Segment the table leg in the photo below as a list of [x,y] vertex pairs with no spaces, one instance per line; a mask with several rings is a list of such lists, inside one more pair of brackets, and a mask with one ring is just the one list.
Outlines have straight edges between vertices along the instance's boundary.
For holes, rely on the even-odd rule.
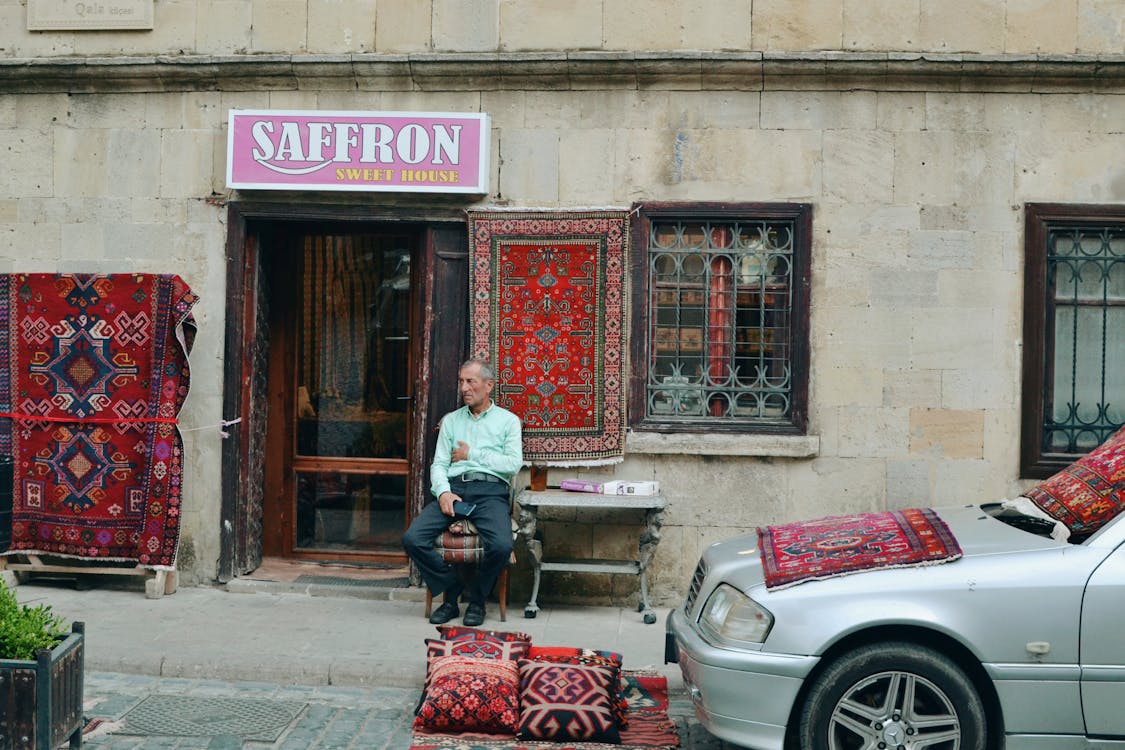
[[639,545],[639,571],[641,594],[640,610],[643,614],[643,621],[647,624],[654,624],[657,618],[655,613],[651,611],[648,599],[647,570],[654,556],[656,548],[661,538],[661,530],[664,512],[662,508],[654,508],[646,511],[646,525],[640,536]]
[[539,609],[537,599],[540,582],[542,557],[542,543],[535,536],[537,521],[537,508],[533,506],[526,506],[520,505],[518,519],[518,533],[524,540],[531,557],[533,569],[533,586],[530,599],[524,610],[524,617],[530,619],[537,617]]

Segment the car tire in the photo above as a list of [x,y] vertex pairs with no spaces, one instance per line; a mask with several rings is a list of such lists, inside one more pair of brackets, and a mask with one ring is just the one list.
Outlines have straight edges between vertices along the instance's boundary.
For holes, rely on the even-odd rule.
[[936,650],[904,641],[862,645],[835,659],[814,680],[803,704],[797,733],[801,750],[853,750],[878,747],[901,750],[924,747],[928,750],[987,750],[987,721],[982,701],[971,681],[957,664]]

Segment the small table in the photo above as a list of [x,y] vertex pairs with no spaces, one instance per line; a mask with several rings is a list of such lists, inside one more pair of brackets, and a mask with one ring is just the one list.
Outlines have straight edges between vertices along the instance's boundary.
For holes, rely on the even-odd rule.
[[[640,579],[641,600],[638,610],[643,613],[643,622],[653,624],[657,619],[649,604],[646,571],[652,560],[660,535],[666,501],[663,495],[612,495],[578,492],[556,489],[548,489],[542,491],[522,490],[515,500],[519,506],[518,533],[524,540],[532,557],[534,577],[531,598],[524,611],[525,618],[535,618],[539,610],[537,599],[542,571],[563,571],[585,573],[626,574],[637,575]],[[604,509],[640,509],[645,511],[645,526],[640,536],[637,560],[592,559],[588,560],[563,559],[543,560],[542,541],[535,538],[538,510],[545,507]]]

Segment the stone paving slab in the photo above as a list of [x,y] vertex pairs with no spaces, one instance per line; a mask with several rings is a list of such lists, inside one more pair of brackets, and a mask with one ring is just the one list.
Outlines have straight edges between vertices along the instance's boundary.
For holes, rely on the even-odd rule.
[[[436,637],[436,629],[425,620],[419,589],[367,588],[388,593],[386,600],[271,589],[262,585],[240,593],[218,587],[188,587],[157,600],[146,599],[142,591],[103,588],[81,591],[45,582],[18,585],[16,594],[23,603],[46,604],[66,620],[86,623],[85,686],[89,717],[118,721],[150,695],[172,695],[295,702],[307,705],[273,742],[256,742],[234,735],[193,736],[108,734],[84,739],[83,747],[99,750],[408,750],[414,709],[419,699],[425,668],[425,639]],[[521,617],[513,604],[507,622],[499,622],[495,604],[490,604],[485,628],[525,631],[536,643],[605,649],[622,652],[627,669],[654,669],[669,679],[670,716],[677,721],[685,750],[721,750],[726,747],[697,724],[677,666],[663,664],[664,624],[647,625],[635,609],[554,605],[544,608],[534,620]]]
[[[116,732],[84,738],[83,747],[92,750],[406,750],[410,747],[412,714],[420,696],[420,689],[385,687],[350,687],[279,685],[260,682],[226,682],[217,680],[169,678],[96,671],[85,675],[86,717],[119,722],[151,696],[182,696],[215,699],[275,701],[280,705],[307,704],[273,742],[253,741],[231,734],[181,736],[154,734],[140,736]],[[693,717],[690,702],[682,695],[670,699],[669,715],[678,724],[683,750],[738,750],[734,746],[720,742],[705,731]]]

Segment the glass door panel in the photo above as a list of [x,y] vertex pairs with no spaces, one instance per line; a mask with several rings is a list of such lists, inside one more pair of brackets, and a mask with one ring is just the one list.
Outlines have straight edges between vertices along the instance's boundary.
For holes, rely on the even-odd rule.
[[385,234],[306,235],[301,254],[300,302],[297,310],[294,372],[296,425],[291,460],[296,479],[293,548],[298,551],[400,552],[407,494],[408,452],[412,381],[410,375],[411,248],[414,238]]

